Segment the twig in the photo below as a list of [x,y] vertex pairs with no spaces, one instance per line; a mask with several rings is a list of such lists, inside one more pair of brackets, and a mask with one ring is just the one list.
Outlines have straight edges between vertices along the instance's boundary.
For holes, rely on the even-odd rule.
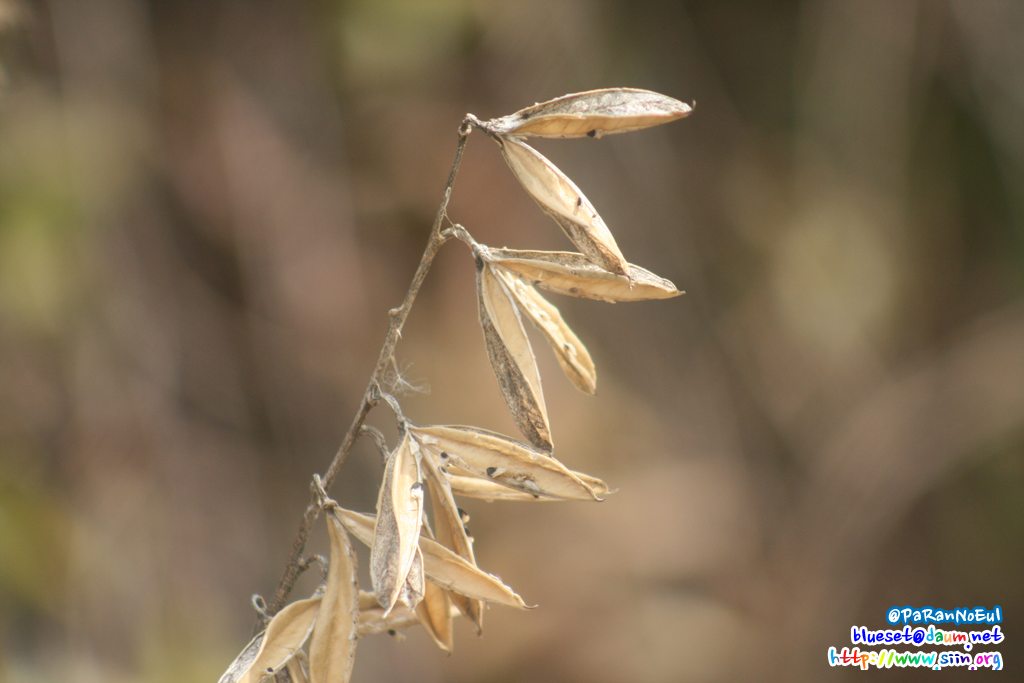
[[[401,336],[401,331],[421,287],[440,248],[449,238],[441,229],[469,135],[475,127],[491,134],[474,115],[467,114],[459,128],[457,146],[438,210],[425,248],[404,299],[398,307],[389,310],[389,325],[374,369],[355,415],[339,447],[321,480],[324,490],[329,489],[344,463],[367,416],[379,399],[379,383],[393,361],[395,348]],[[320,508],[314,495],[306,509],[292,545],[285,569],[263,618],[274,615],[283,606],[301,571],[301,561],[312,526],[319,514]]]

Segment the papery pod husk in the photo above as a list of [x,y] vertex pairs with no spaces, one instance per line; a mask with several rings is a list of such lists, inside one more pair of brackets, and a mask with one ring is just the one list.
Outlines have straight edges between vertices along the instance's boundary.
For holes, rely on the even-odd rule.
[[545,290],[565,295],[614,303],[621,302],[668,299],[684,294],[672,282],[636,265],[628,264],[626,276],[608,272],[589,261],[584,255],[573,252],[534,251],[505,249],[488,249],[487,259],[495,265],[518,274],[527,281]]
[[383,608],[381,608],[375,594],[372,591],[360,590],[358,596],[358,604],[360,612],[366,611],[372,609],[380,609],[383,615]]
[[416,439],[432,454],[436,454],[442,463],[448,462],[476,476],[531,494],[574,500],[600,500],[599,496],[582,480],[551,455],[538,451],[523,443],[497,433],[473,427],[454,425],[435,425],[427,427],[409,427]]
[[489,129],[501,135],[532,136],[556,138],[600,137],[604,135],[629,132],[669,122],[688,116],[692,111],[692,107],[673,98],[648,90],[629,88],[608,88],[566,95],[521,109],[513,114],[486,122]]
[[[521,597],[494,575],[486,573],[435,541],[421,536],[420,547],[423,553],[423,561],[424,571],[427,577],[442,587],[459,594],[485,601],[523,609],[528,607]],[[374,517],[341,508],[337,508],[338,515],[348,531],[361,542],[371,546],[373,542]]]
[[449,654],[453,651],[453,629],[452,602],[449,592],[431,581],[426,581],[423,599],[416,607],[415,611],[418,619],[428,634],[439,648]]
[[301,649],[313,630],[320,607],[321,597],[314,597],[293,602],[286,606],[271,619],[265,631],[252,639],[220,678],[218,683],[259,683],[264,677],[273,675],[285,668],[292,657]]
[[[385,617],[381,608],[374,597],[372,605],[360,612],[358,631],[360,637],[387,633],[392,634],[403,629],[422,625],[416,612],[403,605],[397,605],[390,614]],[[453,618],[459,615],[458,609],[451,605],[450,614]]]
[[266,631],[259,633],[251,639],[220,678],[217,683],[237,683],[244,678],[248,681],[247,674],[252,666],[259,654],[266,636]]
[[553,447],[539,370],[517,308],[512,299],[512,295],[487,265],[481,265],[477,275],[479,316],[489,358],[503,396],[520,431],[537,447],[550,451]]
[[291,683],[309,683],[309,675],[300,652],[288,662],[285,670]]
[[330,544],[330,557],[325,591],[322,600],[321,615],[314,630],[309,650],[310,671],[311,683],[344,683],[350,680],[355,657],[359,608],[359,590],[357,581],[357,561],[348,534],[333,509],[327,509],[325,516]]
[[598,497],[603,497],[607,495],[615,493],[618,489],[611,489],[606,482],[596,477],[577,471],[573,471],[573,474],[586,484]]
[[494,268],[495,273],[501,278],[519,305],[519,310],[531,320],[536,328],[542,332],[555,353],[556,359],[564,373],[578,389],[588,394],[594,394],[596,390],[596,369],[587,348],[563,319],[558,309],[537,292],[533,286],[517,274],[503,268]]
[[[386,617],[373,592],[361,591],[359,598],[359,622],[358,631],[360,636],[392,632],[415,625],[422,625],[443,650],[442,643],[446,643],[448,653],[452,648],[452,639],[453,629],[449,628],[449,635],[444,637],[445,630],[442,626],[436,634],[431,631],[432,627],[429,623],[424,623],[424,615],[421,615],[421,610],[425,610],[428,603],[434,606],[433,591],[437,590],[444,591],[428,580],[425,587],[424,599],[417,607],[415,612],[402,605],[397,606]],[[446,606],[448,617],[453,618],[459,614],[459,610],[449,603]],[[430,621],[437,622],[443,615],[435,608],[429,615]]]
[[420,530],[423,520],[423,487],[421,479],[419,447],[406,432],[398,446],[388,457],[377,503],[377,526],[370,556],[371,582],[386,613],[398,602],[414,607],[422,597],[422,572],[414,573]]
[[[475,566],[476,562],[473,546],[464,524],[458,507],[455,501],[447,478],[441,470],[436,459],[427,452],[422,459],[422,470],[431,500],[437,541],[453,551]],[[483,605],[481,601],[468,598],[458,594],[452,594],[451,600],[476,626],[478,634],[482,631],[483,619]]]
[[[579,499],[558,497],[530,493],[518,489],[510,488],[492,480],[483,478],[470,474],[454,474],[450,473],[447,475],[454,494],[462,497],[481,500],[488,502],[502,501],[517,502],[565,502]],[[599,497],[612,493],[604,482],[577,472],[572,473],[590,486]]]
[[628,265],[615,241],[614,237],[592,204],[577,186],[549,160],[527,144],[514,138],[500,138],[500,144],[503,156],[518,181],[537,203],[563,230],[572,243],[592,262],[613,273],[626,274]]

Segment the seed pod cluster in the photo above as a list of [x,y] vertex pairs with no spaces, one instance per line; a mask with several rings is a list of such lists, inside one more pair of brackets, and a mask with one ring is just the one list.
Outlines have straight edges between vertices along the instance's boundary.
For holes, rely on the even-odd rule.
[[[231,664],[218,683],[255,683],[275,677],[302,683],[347,683],[351,677],[358,638],[421,625],[436,645],[447,654],[453,652],[453,618],[462,614],[482,632],[484,606],[491,603],[523,609],[528,604],[500,578],[478,567],[467,516],[457,504],[457,497],[495,501],[599,501],[612,492],[601,479],[572,470],[557,459],[537,362],[522,319],[526,318],[545,338],[567,378],[587,395],[596,391],[596,369],[591,355],[557,308],[538,291],[608,302],[666,299],[682,294],[673,283],[627,261],[593,204],[566,174],[525,142],[523,138],[594,138],[641,129],[689,116],[691,106],[645,89],[612,88],[562,96],[486,122],[468,117],[495,139],[514,176],[540,208],[559,225],[578,252],[557,252],[496,249],[470,241],[476,256],[478,312],[488,355],[503,397],[525,441],[475,427],[455,425],[418,426],[405,420],[395,399],[387,397],[400,418],[400,442],[387,454],[374,516],[344,509],[319,488],[318,495],[330,542],[330,558],[325,584],[310,598],[295,601],[278,612]],[[352,537],[370,548],[371,591],[360,591]]]

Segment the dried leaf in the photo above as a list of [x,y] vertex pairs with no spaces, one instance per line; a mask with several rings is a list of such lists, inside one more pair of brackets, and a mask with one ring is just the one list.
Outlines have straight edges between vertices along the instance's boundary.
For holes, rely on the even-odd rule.
[[600,137],[606,134],[623,133],[662,124],[688,116],[692,111],[692,106],[652,91],[629,88],[609,88],[566,95],[525,108],[513,114],[488,122],[488,126],[497,133],[505,135],[534,136],[553,138]]
[[[436,459],[425,453],[421,465],[428,491],[430,495],[437,541],[475,566],[476,562],[472,544],[466,529],[459,509],[455,501],[447,478],[442,472]],[[450,598],[466,616],[476,625],[478,633],[482,632],[483,608],[482,602],[456,594]]]
[[475,475],[530,494],[576,500],[601,500],[590,487],[553,457],[503,435],[467,426],[431,426],[408,428],[424,448],[441,459]]
[[423,600],[416,607],[416,615],[422,625],[440,649],[449,654],[453,651],[453,627],[452,604],[448,591],[429,580],[425,585]]
[[[423,553],[424,570],[428,578],[442,587],[454,592],[473,598],[519,608],[527,608],[523,599],[498,578],[481,570],[431,539],[421,537],[419,543]],[[370,516],[344,509],[338,508],[337,513],[348,531],[356,538],[365,544],[372,545],[375,520]]]
[[479,316],[489,357],[504,398],[520,430],[533,443],[546,451],[553,447],[538,367],[518,311],[506,287],[495,275],[490,267],[485,264],[477,270]]
[[371,581],[380,603],[387,613],[399,601],[413,608],[423,596],[422,572],[414,572],[418,547],[417,543],[423,519],[423,488],[420,475],[420,448],[409,435],[405,433],[400,444],[388,457],[377,503],[377,526],[370,556]]
[[501,147],[504,158],[515,176],[539,206],[555,220],[573,243],[587,258],[610,272],[625,275],[628,265],[618,247],[612,234],[591,203],[573,182],[549,160],[531,147],[514,138],[501,138]]
[[272,618],[264,632],[253,638],[221,677],[218,683],[258,683],[266,676],[272,675],[283,669],[304,644],[312,631],[320,609],[321,597],[314,597],[296,601],[286,606]]
[[633,264],[628,264],[626,276],[610,273],[595,265],[580,254],[573,252],[528,251],[505,249],[489,249],[486,256],[492,264],[516,273],[529,282],[546,290],[560,294],[615,303],[616,302],[667,299],[683,294],[673,283]]
[[585,393],[592,394],[596,391],[596,369],[587,349],[563,319],[559,311],[520,276],[502,268],[493,268],[494,272],[500,277],[519,305],[520,311],[526,314],[540,331],[544,334],[555,353],[557,361],[565,374],[576,387]]
[[328,510],[325,515],[330,543],[330,557],[325,591],[322,600],[321,615],[314,630],[310,646],[310,672],[312,683],[344,683],[350,679],[355,657],[359,608],[359,591],[357,583],[357,563],[348,534],[333,510]]

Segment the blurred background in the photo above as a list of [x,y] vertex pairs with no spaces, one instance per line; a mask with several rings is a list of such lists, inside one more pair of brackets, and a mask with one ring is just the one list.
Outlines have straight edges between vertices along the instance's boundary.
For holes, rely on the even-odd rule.
[[[1001,650],[1014,668],[1024,588],[1024,4],[1012,2],[521,2],[377,0],[260,1],[0,0],[0,681],[214,681],[252,634],[251,593],[271,595],[306,501],[311,474],[325,468],[356,408],[383,337],[387,308],[399,303],[426,239],[465,111],[491,118],[566,92],[620,85],[649,88],[698,104],[689,120],[631,135],[537,144],[580,185],[603,215],[629,259],[673,280],[688,296],[673,301],[616,305],[557,299],[599,366],[597,397],[576,393],[541,340],[536,342],[559,456],[572,467],[605,478],[620,492],[602,505],[468,504],[480,562],[541,608],[528,613],[492,608],[482,639],[460,622],[454,656],[444,657],[420,633],[362,641],[354,680],[429,682],[855,680],[864,673],[827,669],[826,648],[848,644],[851,624],[881,628],[890,605],[1002,605],[1011,627]],[[398,353],[407,379],[428,391],[403,397],[414,421],[474,424],[514,434],[486,358],[476,317],[472,258],[454,242],[442,252],[411,317]],[[517,185],[488,138],[473,135],[449,214],[490,245],[560,249],[568,244]],[[332,492],[344,505],[372,510],[381,467],[373,445],[361,441]],[[932,672],[901,672],[899,680],[931,680]],[[296,594],[311,592],[317,577],[304,576]],[[394,434],[387,412],[371,420]],[[320,528],[311,549],[326,548]]]

